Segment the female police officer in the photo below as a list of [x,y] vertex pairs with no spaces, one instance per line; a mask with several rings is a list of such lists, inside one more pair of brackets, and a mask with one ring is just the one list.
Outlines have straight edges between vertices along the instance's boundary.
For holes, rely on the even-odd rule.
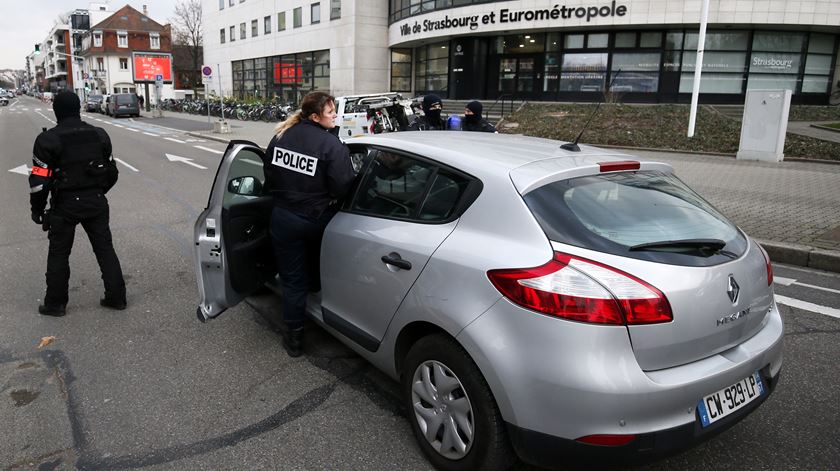
[[283,288],[282,314],[285,325],[283,332],[283,344],[290,356],[301,356],[307,292],[320,290],[319,260],[321,240],[325,228],[337,209],[336,201],[348,192],[355,177],[347,147],[335,136],[328,131],[336,126],[335,98],[324,92],[314,91],[303,97],[300,110],[279,125],[266,150],[264,165],[268,190],[275,199],[271,220],[271,232],[276,262]]

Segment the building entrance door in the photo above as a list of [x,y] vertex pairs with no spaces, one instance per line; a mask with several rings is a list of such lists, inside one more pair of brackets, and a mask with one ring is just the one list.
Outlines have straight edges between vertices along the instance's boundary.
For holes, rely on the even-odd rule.
[[525,56],[502,56],[499,63],[498,88],[497,88],[499,96],[506,94],[510,94],[525,98],[532,98],[541,91],[540,82],[542,75],[542,65],[541,56],[537,55],[529,55]]

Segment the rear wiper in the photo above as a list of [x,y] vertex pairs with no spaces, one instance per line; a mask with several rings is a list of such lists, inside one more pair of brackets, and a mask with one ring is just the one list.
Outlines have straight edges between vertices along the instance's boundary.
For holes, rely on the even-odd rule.
[[630,247],[629,251],[646,251],[692,249],[704,251],[718,252],[726,246],[726,242],[719,239],[684,239],[680,240],[660,241],[640,244]]

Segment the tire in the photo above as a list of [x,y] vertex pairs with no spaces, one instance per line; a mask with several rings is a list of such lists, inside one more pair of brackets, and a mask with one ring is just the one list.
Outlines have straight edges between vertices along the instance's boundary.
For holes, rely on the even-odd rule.
[[[496,471],[508,469],[516,460],[507,436],[504,423],[489,387],[475,364],[464,349],[448,336],[437,334],[420,339],[412,346],[405,358],[405,367],[402,377],[402,394],[415,438],[426,457],[437,469],[451,471],[469,470]],[[439,423],[433,425],[436,432],[431,438],[427,438],[425,431],[436,418]],[[462,447],[444,445],[451,436],[455,438],[454,444]],[[438,394],[442,387],[451,390],[445,394]]]

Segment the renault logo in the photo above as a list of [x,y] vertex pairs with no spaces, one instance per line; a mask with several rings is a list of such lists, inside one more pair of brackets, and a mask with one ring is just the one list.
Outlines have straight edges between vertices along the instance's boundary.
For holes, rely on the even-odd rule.
[[738,303],[737,302],[740,289],[738,285],[733,276],[730,275],[728,281],[727,294],[730,300],[734,304]]

